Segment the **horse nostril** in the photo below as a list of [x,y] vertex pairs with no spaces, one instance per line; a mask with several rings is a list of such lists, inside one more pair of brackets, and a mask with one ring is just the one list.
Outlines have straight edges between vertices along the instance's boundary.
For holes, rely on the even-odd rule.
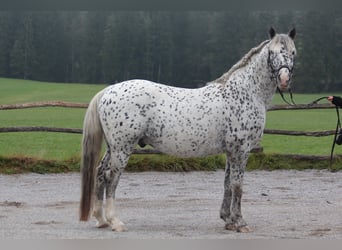
[[281,87],[286,88],[288,86],[288,82],[283,82],[279,85],[281,85]]

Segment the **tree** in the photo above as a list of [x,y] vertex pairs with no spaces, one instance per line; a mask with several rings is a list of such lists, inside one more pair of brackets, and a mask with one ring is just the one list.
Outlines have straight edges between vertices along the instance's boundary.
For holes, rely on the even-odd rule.
[[69,81],[74,82],[82,82],[82,80],[85,80],[85,76],[87,73],[84,69],[83,65],[84,55],[83,53],[84,49],[84,42],[86,39],[85,33],[86,27],[86,12],[80,11],[82,12],[74,12],[68,13],[73,16],[70,17],[70,21],[69,32],[67,36],[68,42],[67,57],[69,60],[68,66],[69,64],[68,77]]
[[184,11],[180,12],[162,11],[43,11],[36,12],[28,11],[17,12],[13,11],[0,12],[0,76],[48,81],[69,82],[110,83],[135,78],[141,78],[173,85],[188,87],[197,87],[222,75],[255,45],[268,38],[267,32],[272,24],[278,32],[286,32],[295,25],[298,31],[296,39],[297,56],[293,89],[297,92],[327,92],[333,90],[342,90],[342,56],[342,12],[338,11],[218,11]]
[[308,12],[303,17],[301,25],[303,29],[300,39],[300,60],[296,78],[297,78],[299,85],[298,87],[299,91],[312,92],[325,92],[329,90],[332,83],[338,81],[336,77],[337,71],[335,66],[338,61],[336,55],[336,37],[335,35],[336,31],[333,27],[333,23],[336,18],[335,14],[330,12]]
[[33,70],[32,77],[35,79],[45,81],[55,81],[62,82],[66,79],[65,75],[67,70],[65,66],[67,63],[67,42],[65,34],[65,29],[63,21],[64,17],[63,13],[55,12],[35,12],[33,16],[33,30],[34,38],[33,36],[35,56],[35,66]]
[[0,12],[0,32],[1,36],[0,43],[0,75],[5,76],[9,76],[11,68],[9,63],[11,54],[10,53],[13,46],[14,41],[13,43],[14,36],[13,32],[14,28],[14,19],[15,17],[12,12],[6,11],[7,12],[2,11],[4,12]]
[[104,28],[106,23],[108,12],[98,11],[88,12],[87,11],[85,19],[85,26],[84,33],[85,39],[82,43],[82,57],[81,66],[84,72],[83,81],[95,83],[104,81],[103,77],[102,68],[102,51],[104,36]]
[[36,61],[34,46],[33,20],[33,14],[30,12],[26,13],[18,13],[17,18],[18,20],[15,26],[16,27],[13,42],[14,40],[13,46],[10,51],[10,57],[9,61],[10,69],[10,76],[18,78],[29,79],[32,77]]
[[210,49],[210,43],[208,42],[210,39],[210,32],[209,28],[211,24],[211,20],[212,12],[189,12],[188,15],[188,29],[185,44],[185,53],[186,75],[187,86],[191,87],[195,87],[202,86],[208,82],[212,79],[210,67],[210,60],[212,59]]

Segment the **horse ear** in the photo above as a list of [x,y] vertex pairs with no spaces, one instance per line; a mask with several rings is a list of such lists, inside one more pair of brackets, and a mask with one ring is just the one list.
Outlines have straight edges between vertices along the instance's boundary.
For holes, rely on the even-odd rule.
[[296,29],[294,28],[291,30],[290,30],[288,34],[290,38],[291,37],[293,40],[295,38],[296,34]]
[[269,35],[271,40],[276,34],[276,33],[275,29],[271,26],[269,30]]

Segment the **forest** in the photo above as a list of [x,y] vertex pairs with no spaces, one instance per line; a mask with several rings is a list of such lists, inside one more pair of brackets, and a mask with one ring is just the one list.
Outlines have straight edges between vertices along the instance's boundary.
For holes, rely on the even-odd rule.
[[0,11],[0,77],[38,80],[51,82],[74,83],[104,83],[109,84],[133,78],[146,79],[175,86],[190,87],[198,87],[220,76],[252,48],[268,38],[268,31],[271,25],[280,33],[286,33],[294,26],[297,30],[296,44],[297,52],[293,84],[293,92],[312,93],[335,91],[342,91],[342,11],[334,11],[173,11]]

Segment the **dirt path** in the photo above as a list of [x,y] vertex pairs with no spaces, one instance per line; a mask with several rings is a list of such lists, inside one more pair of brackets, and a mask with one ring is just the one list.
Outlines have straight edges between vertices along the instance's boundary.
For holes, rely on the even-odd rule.
[[306,239],[317,238],[342,239],[342,172],[332,173],[325,171],[255,171],[246,173],[242,206],[243,215],[254,232],[244,234],[223,230],[224,224],[219,217],[219,210],[223,192],[223,171],[211,172],[167,173],[150,172],[138,173],[123,173],[117,192],[117,205],[119,217],[123,220],[128,228],[128,232],[116,233],[106,229],[98,229],[94,227],[95,223],[94,219],[86,223],[78,222],[78,202],[80,194],[80,177],[78,173],[46,175],[31,174],[6,176],[0,174],[0,238],[13,239],[109,238],[126,238],[145,239],[158,238],[166,239],[201,238],[205,239],[286,238],[302,238]]

